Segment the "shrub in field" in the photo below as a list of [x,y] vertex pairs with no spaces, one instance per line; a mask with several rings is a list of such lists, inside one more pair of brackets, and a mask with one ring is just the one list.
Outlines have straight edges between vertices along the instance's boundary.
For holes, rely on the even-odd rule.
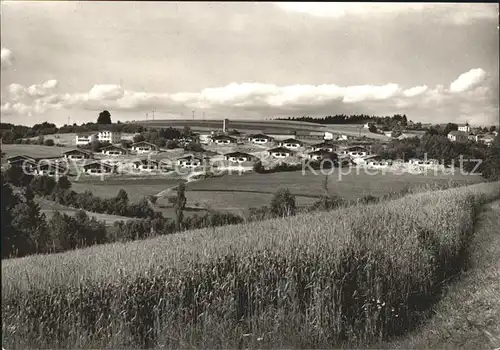
[[49,256],[38,256],[2,262],[2,336],[5,347],[178,348],[279,348],[292,347],[305,348],[360,347],[379,342],[394,334],[401,334],[415,327],[435,300],[444,281],[461,267],[467,252],[478,208],[485,201],[500,197],[500,182],[411,195],[390,202],[356,206],[326,213],[320,212],[235,226],[193,231],[189,235],[181,234],[133,243],[94,247],[81,251]]
[[44,140],[43,144],[46,146],[54,146],[55,144],[54,140],[52,139],[48,139]]
[[292,195],[288,189],[279,189],[275,194],[272,199],[270,205],[270,210],[272,214],[276,217],[294,216],[296,209],[295,196]]

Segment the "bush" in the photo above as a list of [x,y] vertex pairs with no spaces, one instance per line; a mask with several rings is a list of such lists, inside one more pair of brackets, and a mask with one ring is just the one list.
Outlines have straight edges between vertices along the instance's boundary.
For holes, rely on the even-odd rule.
[[275,194],[271,201],[270,210],[272,215],[278,217],[282,217],[295,215],[296,206],[295,201],[295,196],[292,195],[288,189],[279,189]]
[[47,139],[44,141],[44,145],[47,146],[54,146],[55,144],[54,140],[52,139]]

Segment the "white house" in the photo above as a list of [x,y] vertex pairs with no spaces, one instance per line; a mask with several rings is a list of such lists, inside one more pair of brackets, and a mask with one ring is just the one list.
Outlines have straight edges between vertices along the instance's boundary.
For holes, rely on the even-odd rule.
[[220,135],[212,137],[212,142],[218,145],[223,145],[236,144],[237,142],[238,141],[234,138],[226,135]]
[[492,133],[493,134],[486,134],[482,135],[482,137],[478,139],[478,142],[481,142],[488,146],[490,146],[493,142],[496,136]]
[[232,152],[224,155],[225,160],[226,160],[232,163],[242,163],[252,161],[255,157],[250,154],[242,152]]
[[342,149],[338,152],[340,155],[344,155],[344,156],[348,155],[354,158],[365,157],[370,154],[366,148],[359,146],[351,146]]
[[325,132],[323,138],[325,140],[333,140],[334,138],[334,134],[330,132]]
[[154,151],[158,151],[158,147],[155,145],[151,143],[144,141],[140,141],[142,142],[133,143],[131,146],[132,151],[134,151],[138,154],[150,153],[150,152]]
[[89,132],[87,133],[78,133],[76,136],[76,145],[87,145],[93,142],[98,140],[98,135],[97,133]]
[[466,142],[468,139],[468,133],[467,133],[463,131],[452,131],[448,133],[448,139],[453,142]]
[[279,147],[275,148],[268,150],[268,155],[269,155],[275,158],[284,158],[289,157],[294,155],[294,151],[288,149],[283,147]]
[[85,173],[95,175],[107,174],[111,174],[116,172],[116,167],[102,162],[94,161],[94,162],[84,165],[83,168]]
[[429,159],[423,160],[415,158],[409,160],[409,164],[412,165],[416,165],[425,167],[438,165],[439,163],[437,160],[433,159]]
[[151,171],[158,170],[159,168],[159,162],[155,160],[149,159],[144,159],[133,162],[133,167],[140,170],[145,171]]
[[255,134],[249,136],[248,141],[252,143],[257,144],[263,145],[269,143],[273,141],[273,138],[267,135],[263,134]]
[[211,135],[207,134],[200,134],[199,137],[200,143],[203,144],[209,144],[211,141]]
[[314,161],[321,161],[321,160],[326,158],[332,156],[333,152],[330,152],[326,150],[321,149],[319,150],[318,150],[310,152],[307,154],[307,158]]
[[333,144],[328,142],[323,142],[313,145],[312,146],[313,151],[321,151],[321,150],[329,152],[335,152],[336,148],[337,147]]
[[177,159],[177,165],[188,168],[193,168],[201,166],[203,163],[203,159],[201,158],[190,155],[188,156],[182,157]]
[[101,153],[104,155],[115,156],[126,155],[130,152],[127,149],[120,147],[112,145],[111,145],[101,149]]
[[284,147],[290,149],[296,149],[302,147],[303,143],[300,141],[293,138],[290,138],[286,139],[281,141],[280,140],[278,144],[280,147]]
[[87,151],[80,149],[75,149],[64,152],[63,151],[63,156],[65,159],[72,160],[82,160],[90,159],[94,158],[92,152]]
[[63,166],[57,163],[49,162],[51,163],[39,163],[33,173],[35,175],[43,176],[44,175],[52,177],[52,176],[67,175],[67,169]]
[[120,143],[121,139],[121,133],[119,132],[112,131],[106,130],[102,130],[97,134],[99,142],[108,142],[112,144]]
[[368,156],[361,161],[367,166],[373,168],[383,168],[391,166],[394,162],[392,160],[382,159],[382,157],[378,155],[371,155],[373,156]]
[[471,129],[468,123],[464,124],[466,125],[459,125],[458,127],[458,131],[460,131],[466,133],[470,133],[471,131]]

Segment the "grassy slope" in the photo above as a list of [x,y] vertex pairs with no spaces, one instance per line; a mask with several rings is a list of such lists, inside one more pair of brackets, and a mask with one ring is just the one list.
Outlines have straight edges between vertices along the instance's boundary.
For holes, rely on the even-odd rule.
[[433,310],[434,315],[422,328],[402,340],[388,344],[387,348],[396,348],[413,349],[417,348],[478,349],[494,349],[500,347],[500,208],[500,200],[488,205],[481,216],[478,229],[472,247],[470,269],[463,274],[459,280],[450,285],[444,298]]
[[5,159],[12,156],[20,155],[24,155],[37,158],[61,156],[63,152],[67,151],[67,148],[52,146],[33,145],[11,144],[3,144],[0,149],[6,154]]
[[[338,347],[345,337],[355,344],[367,344],[396,329],[404,330],[413,325],[414,293],[428,299],[434,286],[442,281],[426,242],[435,238],[445,259],[438,264],[440,268],[453,269],[463,241],[471,232],[475,207],[468,196],[484,199],[498,197],[499,182],[413,195],[387,203],[355,207],[327,213],[319,213],[242,225],[200,230],[145,241],[101,246],[49,256],[38,256],[2,261],[2,302],[11,309],[2,309],[4,322],[3,337],[10,344],[22,344],[26,346],[113,347],[157,345],[171,347],[268,347]],[[79,322],[85,321],[101,329],[89,336]],[[369,302],[378,298],[384,302],[383,315]],[[349,300],[354,285],[362,300]],[[26,317],[42,328],[31,329],[22,319]],[[364,311],[358,310],[358,302],[370,307]],[[60,332],[59,339],[49,334],[50,330]],[[368,265],[375,269],[371,278],[367,271]],[[339,314],[348,316],[346,320],[336,318]],[[202,323],[190,323],[194,316]],[[79,317],[98,317],[98,321]]]

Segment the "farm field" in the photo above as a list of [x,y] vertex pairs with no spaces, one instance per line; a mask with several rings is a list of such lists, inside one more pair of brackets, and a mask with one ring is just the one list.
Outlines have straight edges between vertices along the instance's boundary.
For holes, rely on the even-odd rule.
[[[236,175],[229,175],[217,178],[209,178],[199,182],[194,182],[187,184],[187,191],[199,191],[232,192],[239,195],[243,204],[247,195],[245,191],[257,193],[274,193],[279,188],[288,188],[292,194],[299,196],[319,196],[324,194],[324,175],[316,175],[311,172],[307,172],[303,176],[301,171],[265,174],[247,173],[240,176]],[[437,176],[420,174],[416,175],[407,173],[399,175],[389,173],[374,175],[369,175],[361,171],[358,175],[351,167],[352,174],[342,176],[340,181],[337,173],[330,174],[328,182],[330,193],[342,196],[347,199],[356,199],[365,195],[381,196],[394,191],[402,190],[408,187],[415,187],[432,184],[444,184],[450,181],[462,184],[471,184],[484,181],[481,176],[463,175],[443,175]]]
[[41,158],[46,157],[48,158],[61,156],[63,152],[67,151],[69,148],[62,147],[50,146],[23,144],[1,144],[1,150],[5,153],[5,157],[1,159],[3,162],[6,158],[18,155],[24,155],[36,158]]
[[[422,319],[422,311],[432,309],[434,297],[440,294],[443,283],[460,269],[460,252],[469,246],[479,205],[500,197],[499,186],[498,182],[438,191],[419,193],[383,203],[356,206],[335,211],[300,214],[295,217],[191,231],[140,241],[102,245],[59,254],[2,260],[2,318],[4,325],[2,335],[5,347],[152,348],[365,348],[415,328]],[[446,254],[446,260],[435,259]],[[88,332],[94,326],[96,331]]]
[[[40,207],[40,211],[46,215],[47,219],[50,219],[56,210],[62,213],[72,216],[79,210],[77,209],[63,206],[57,203],[43,199],[40,199],[37,201]],[[100,221],[104,221],[106,225],[110,226],[114,224],[115,221],[125,221],[130,220],[130,218],[116,215],[103,214],[90,212],[86,211],[87,215],[96,219]]]

